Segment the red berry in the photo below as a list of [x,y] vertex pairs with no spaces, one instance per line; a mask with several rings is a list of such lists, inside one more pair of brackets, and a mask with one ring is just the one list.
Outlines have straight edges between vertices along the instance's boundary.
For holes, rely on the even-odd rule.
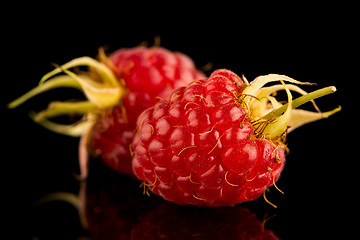
[[[155,103],[158,98],[167,98],[173,89],[187,84],[195,79],[203,78],[203,74],[197,71],[191,59],[185,55],[178,52],[171,52],[163,48],[157,47],[150,48],[140,47],[128,49],[121,49],[113,53],[110,57],[111,62],[116,66],[117,78],[122,79],[129,91],[123,100],[122,106],[114,108],[111,112],[101,115],[94,127],[92,133],[92,147],[101,157],[106,164],[113,169],[121,173],[132,174],[131,163],[131,156],[129,147],[133,139],[136,122],[137,117],[142,111]],[[161,119],[156,127],[161,130],[159,134],[165,134],[166,126],[169,126],[169,119]],[[142,130],[142,136],[146,138],[154,130],[152,125],[146,125]],[[163,114],[162,110],[168,107],[159,105],[156,110],[155,117],[159,117]],[[123,118],[123,110],[121,107],[125,108],[127,121]]]
[[[256,199],[270,186],[276,182],[285,164],[284,141],[291,113],[292,98],[288,88],[285,84],[266,88],[261,87],[266,83],[274,80],[275,75],[268,75],[267,78],[260,77],[249,84],[232,72],[227,70],[217,70],[211,74],[208,80],[197,80],[184,87],[174,90],[168,100],[164,100],[149,108],[139,116],[137,123],[138,129],[132,145],[132,149],[134,153],[133,164],[134,171],[138,178],[144,182],[145,192],[150,190],[168,200],[181,204],[190,204],[200,206],[218,206],[235,204]],[[289,102],[283,111],[267,119],[267,113],[281,104],[270,94],[278,90],[286,90]],[[285,76],[277,75],[280,80],[301,83]],[[289,85],[292,90],[302,92],[297,88]],[[305,123],[299,120],[298,125]],[[161,108],[161,114],[157,113]]]
[[[145,109],[151,106],[162,98],[167,98],[173,89],[187,84],[195,79],[199,79],[204,76],[201,72],[197,71],[192,60],[184,54],[170,51],[160,47],[147,48],[143,47],[135,47],[137,48],[121,49],[115,52],[108,59],[103,51],[99,52],[100,61],[87,57],[78,58],[71,61],[45,75],[41,80],[41,84],[13,102],[8,107],[16,107],[30,98],[47,90],[59,87],[71,87],[79,89],[85,93],[88,101],[76,102],[52,102],[47,109],[33,116],[34,120],[49,129],[62,134],[74,136],[81,136],[79,151],[80,166],[82,177],[87,177],[88,149],[101,157],[108,166],[119,172],[132,175],[130,145],[133,139],[137,117]],[[156,126],[158,134],[165,136],[167,132],[166,127],[171,125],[171,118],[163,118],[157,126],[153,125],[144,126],[142,133],[144,142],[153,131]],[[66,114],[79,114],[84,116],[78,123],[70,125],[55,124],[47,119]],[[167,113],[168,105],[158,105],[154,111],[152,117],[157,120]],[[82,71],[77,74],[68,70],[79,66],[89,66],[88,72]],[[162,142],[153,142],[151,146],[157,146]],[[60,73],[65,73],[65,75],[55,76]],[[159,152],[156,156],[160,156]]]

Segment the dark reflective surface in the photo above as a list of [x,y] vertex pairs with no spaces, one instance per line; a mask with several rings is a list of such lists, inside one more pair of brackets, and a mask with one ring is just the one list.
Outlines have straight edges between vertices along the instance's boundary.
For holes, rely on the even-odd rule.
[[277,216],[267,214],[258,216],[248,208],[244,206],[235,206],[216,208],[201,208],[190,206],[181,206],[167,202],[154,195],[150,197],[142,194],[138,181],[125,177],[118,176],[110,177],[105,178],[97,178],[91,177],[88,181],[80,183],[78,194],[59,192],[55,194],[46,195],[38,201],[32,211],[34,217],[33,228],[33,235],[38,239],[128,239],[134,240],[139,239],[275,239],[280,239],[274,231],[267,229],[268,222]]
[[[200,208],[189,206],[181,206],[167,202],[152,193],[150,198],[143,194],[139,181],[122,176],[110,170],[97,159],[93,159],[91,166],[90,178],[85,182],[79,182],[72,176],[67,177],[72,181],[60,183],[53,178],[47,193],[38,197],[37,200],[54,192],[50,189],[63,190],[67,188],[76,200],[77,207],[73,206],[74,198],[64,197],[72,202],[71,204],[58,195],[51,200],[31,208],[29,225],[31,235],[37,239],[183,239],[322,239],[335,236],[345,239],[351,235],[351,227],[355,222],[347,217],[349,207],[338,201],[338,205],[331,203],[323,189],[311,187],[299,187],[295,189],[288,189],[285,180],[289,181],[292,186],[297,186],[285,171],[278,185],[285,192],[284,196],[274,188],[265,196],[277,205],[277,209],[266,203],[262,197],[254,201],[234,206],[217,208]],[[319,186],[317,182],[313,185]]]

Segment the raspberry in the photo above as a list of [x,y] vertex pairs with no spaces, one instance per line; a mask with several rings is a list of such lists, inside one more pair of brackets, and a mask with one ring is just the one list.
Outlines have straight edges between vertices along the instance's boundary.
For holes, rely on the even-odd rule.
[[[160,47],[147,48],[143,47],[128,48],[115,51],[108,59],[102,49],[99,53],[100,61],[87,57],[77,58],[57,68],[44,76],[41,80],[40,85],[8,105],[12,108],[16,107],[30,98],[45,91],[59,87],[70,87],[77,88],[85,93],[88,101],[74,102],[52,102],[46,110],[36,114],[32,118],[38,123],[53,131],[70,136],[81,136],[79,151],[80,168],[82,177],[87,177],[88,149],[101,157],[108,166],[121,173],[132,175],[131,156],[129,147],[133,139],[137,117],[143,110],[152,105],[160,98],[167,98],[173,89],[205,76],[201,72],[197,71],[192,60],[184,54],[170,51]],[[57,124],[47,119],[66,114],[75,115],[73,114],[83,115],[81,120],[71,125]],[[68,69],[79,66],[89,66],[88,72],[82,71],[76,74]],[[54,76],[59,73],[65,73],[65,75]]]
[[[339,108],[325,113],[317,113],[301,110],[292,109],[312,99],[335,91],[334,87],[325,88],[308,94],[294,85],[285,85],[284,81],[300,84],[307,84],[292,79],[286,76],[273,74],[259,77],[249,84],[245,78],[241,78],[231,71],[221,69],[212,73],[208,80],[198,80],[175,90],[170,97],[145,110],[137,119],[137,133],[132,144],[132,150],[134,154],[132,165],[136,176],[143,181],[144,193],[149,194],[149,189],[167,200],[184,205],[188,204],[200,206],[216,206],[231,205],[256,199],[270,186],[276,183],[285,164],[285,137],[287,132],[305,123],[329,116],[339,110]],[[288,97],[288,104],[282,105],[271,94],[279,90],[285,90]],[[290,90],[297,91],[305,96],[292,100]],[[266,83],[279,80],[282,84],[267,87],[261,87]],[[298,119],[290,119],[291,115],[302,117]]]
[[[121,173],[132,174],[131,157],[129,147],[133,139],[134,133],[136,126],[136,119],[141,112],[155,103],[158,98],[164,98],[168,97],[173,89],[187,84],[195,79],[203,77],[203,74],[197,71],[191,59],[182,53],[175,52],[159,47],[148,48],[142,47],[127,49],[121,49],[113,53],[110,57],[111,62],[116,68],[115,72],[118,79],[122,79],[129,91],[123,100],[122,108],[118,107],[105,114],[101,114],[92,131],[92,149],[101,156],[102,160],[111,168]],[[126,109],[126,120],[123,116],[123,109]]]

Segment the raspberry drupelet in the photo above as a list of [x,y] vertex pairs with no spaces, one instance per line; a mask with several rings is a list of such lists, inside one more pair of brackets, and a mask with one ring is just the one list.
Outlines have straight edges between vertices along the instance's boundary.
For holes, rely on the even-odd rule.
[[[306,84],[283,75],[272,74],[259,77],[249,84],[245,78],[241,78],[229,70],[221,69],[213,72],[207,80],[197,80],[184,87],[174,90],[169,98],[160,102],[141,113],[137,120],[137,133],[132,144],[133,158],[132,166],[136,176],[143,181],[144,193],[149,194],[149,190],[167,200],[184,205],[188,204],[206,207],[231,205],[256,199],[270,186],[275,185],[285,164],[285,137],[287,132],[305,123],[329,116],[340,110],[340,108],[324,113],[292,109],[315,98],[335,91],[335,87],[329,87],[308,94],[295,85],[290,84],[286,85],[284,81],[299,84]],[[283,105],[271,95],[280,90],[285,90],[288,98],[288,103]],[[304,96],[292,100],[290,90],[298,92]],[[268,87],[263,87],[266,83],[280,80],[281,84]]]
[[136,127],[136,120],[139,114],[145,109],[151,106],[158,101],[158,98],[165,98],[169,96],[174,88],[183,86],[196,79],[204,77],[204,75],[196,69],[192,60],[187,56],[178,52],[172,52],[164,48],[158,47],[149,48],[141,47],[135,48],[121,49],[110,55],[109,60],[110,60],[117,78],[123,81],[128,91],[120,106],[117,106],[107,113],[101,114],[93,128],[91,135],[91,142],[90,149],[100,156],[105,164],[111,168],[121,173],[132,175],[131,156],[129,147],[132,141]]

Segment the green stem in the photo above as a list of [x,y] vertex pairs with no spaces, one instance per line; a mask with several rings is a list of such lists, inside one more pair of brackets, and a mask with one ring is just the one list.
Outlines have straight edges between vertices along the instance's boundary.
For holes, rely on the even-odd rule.
[[81,86],[77,81],[70,77],[66,75],[62,76],[58,76],[46,82],[45,83],[34,88],[17,99],[8,104],[8,108],[14,108],[20,105],[28,100],[33,97],[39,94],[52,89],[60,87],[67,87],[81,89]]
[[55,123],[46,119],[39,121],[36,120],[36,114],[34,113],[30,113],[30,118],[32,118],[35,122],[48,129],[59,134],[67,135],[70,136],[75,137],[79,137],[90,128],[93,126],[94,122],[93,120],[89,119],[90,120],[80,121],[70,125],[62,124]]
[[81,57],[72,60],[69,62],[63,65],[58,67],[52,71],[43,76],[43,77],[40,81],[40,85],[44,83],[45,81],[53,76],[66,70],[70,68],[81,66],[87,66],[92,67],[97,70],[100,75],[102,79],[107,85],[112,86],[118,86],[119,84],[115,76],[109,68],[104,64],[96,60],[89,57]]
[[[300,106],[305,103],[317,98],[333,93],[337,90],[334,86],[330,86],[315,91],[307,94],[303,96],[296,98],[292,103],[292,109],[294,109]],[[281,116],[286,110],[288,106],[288,104],[284,104],[284,105],[274,110],[266,115],[262,117],[263,118],[261,119],[268,120],[272,118]]]
[[50,118],[62,115],[79,114],[85,114],[89,112],[91,110],[96,108],[96,106],[94,103],[87,101],[82,101],[80,102],[51,102],[49,105],[48,109],[42,111],[38,113],[34,116],[34,120],[37,122]]

